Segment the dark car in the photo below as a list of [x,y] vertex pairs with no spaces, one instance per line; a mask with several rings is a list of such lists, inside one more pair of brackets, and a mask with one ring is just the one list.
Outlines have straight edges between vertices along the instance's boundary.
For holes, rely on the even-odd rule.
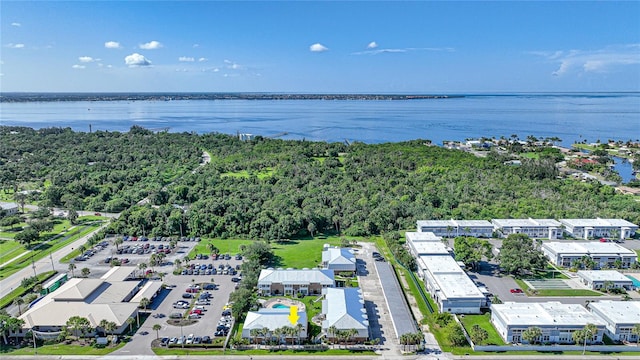
[[193,295],[190,293],[184,293],[182,296],[182,298],[188,299],[193,298]]
[[204,285],[203,289],[206,290],[214,290],[218,287],[214,284],[207,284],[205,285]]
[[160,344],[164,346],[168,345],[168,344],[170,340],[168,337],[163,337],[160,342]]
[[237,277],[235,277],[231,278],[231,281],[234,282],[240,282],[241,280],[241,279]]
[[202,343],[207,344],[211,343],[212,341],[210,336],[203,336],[202,339]]

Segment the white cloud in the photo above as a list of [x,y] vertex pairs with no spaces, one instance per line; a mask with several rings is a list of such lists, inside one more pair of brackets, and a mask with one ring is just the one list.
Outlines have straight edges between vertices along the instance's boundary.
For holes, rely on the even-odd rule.
[[16,22],[12,22],[11,25],[12,26],[17,27],[21,27],[21,23]]
[[89,56],[82,56],[77,59],[82,63],[86,63],[97,62],[101,60],[102,59],[95,59]]
[[105,48],[112,49],[117,49],[121,48],[121,46],[119,42],[113,41],[108,41],[104,43]]
[[137,53],[132,54],[125,57],[125,63],[130,67],[138,67],[147,66],[151,65],[151,61],[142,55]]
[[229,60],[224,60],[224,63],[227,64],[226,67],[228,69],[234,70],[238,70],[242,68],[242,66]]
[[71,67],[74,69],[84,69],[87,67],[84,65],[75,64]]
[[414,47],[400,48],[392,48],[376,49],[371,47],[372,44],[374,44],[376,48],[377,46],[374,41],[366,47],[371,50],[356,52],[352,53],[352,55],[373,55],[395,53],[404,53],[418,51],[448,52],[456,51],[454,49],[449,47],[441,48],[431,48],[427,47],[419,48]]
[[197,60],[200,62],[204,62],[208,61],[208,59],[204,57],[202,57]]
[[374,49],[378,47],[378,44],[374,41],[370,42],[367,46],[367,49]]
[[25,45],[21,43],[13,44],[14,43],[10,43],[6,45],[9,48],[17,49],[21,49],[25,47]]
[[640,64],[640,44],[629,44],[625,45],[620,45],[610,46],[597,50],[578,50],[554,51],[540,51],[530,52],[531,54],[544,57],[549,61],[558,63],[558,68],[551,74],[555,76],[562,76],[571,73],[580,73],[609,72],[621,66]]
[[140,49],[149,50],[158,49],[163,47],[163,45],[159,42],[154,40],[147,43],[141,44],[139,46]]
[[177,59],[181,62],[193,62],[196,60],[192,57],[190,57],[182,56]]
[[324,52],[329,50],[328,48],[323,45],[319,43],[315,43],[309,47],[309,50],[312,52]]

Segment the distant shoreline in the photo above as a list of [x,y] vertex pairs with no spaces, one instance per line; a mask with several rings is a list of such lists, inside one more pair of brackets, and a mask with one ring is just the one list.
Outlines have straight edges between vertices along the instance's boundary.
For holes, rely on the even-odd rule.
[[70,101],[169,101],[192,100],[415,100],[434,99],[463,98],[465,95],[431,95],[409,94],[314,94],[238,93],[2,93],[0,97],[0,102],[8,103],[19,102],[47,102]]

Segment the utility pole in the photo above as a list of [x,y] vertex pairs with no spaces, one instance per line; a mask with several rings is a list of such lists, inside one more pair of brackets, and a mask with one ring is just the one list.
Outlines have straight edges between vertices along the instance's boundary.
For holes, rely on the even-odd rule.
[[36,269],[34,260],[33,259],[33,254],[31,258],[32,263],[32,267],[34,272],[34,277],[37,277]]
[[52,258],[52,254],[50,250],[50,258],[53,272],[54,271],[55,271],[54,263]]

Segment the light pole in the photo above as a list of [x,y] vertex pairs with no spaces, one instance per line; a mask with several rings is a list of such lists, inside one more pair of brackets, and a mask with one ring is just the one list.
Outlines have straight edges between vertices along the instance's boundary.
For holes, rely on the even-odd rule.
[[37,355],[37,347],[35,333],[33,329],[31,329],[33,339],[34,347],[34,355]]
[[36,269],[34,260],[33,259],[33,255],[31,258],[32,264],[32,268],[34,272],[34,277],[37,277]]
[[53,272],[54,271],[55,271],[54,263],[52,258],[52,254],[50,250],[50,258]]

